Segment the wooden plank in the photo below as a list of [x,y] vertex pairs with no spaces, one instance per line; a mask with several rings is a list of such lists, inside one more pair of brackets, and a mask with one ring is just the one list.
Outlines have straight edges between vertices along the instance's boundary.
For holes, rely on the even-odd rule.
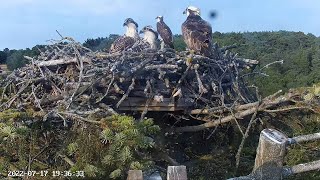
[[[182,111],[185,109],[181,107],[180,108],[172,107],[148,107],[148,111],[166,111],[171,112],[178,111]],[[145,107],[131,107],[127,106],[123,107],[122,106],[118,108],[118,110],[123,111],[143,111]]]
[[[144,106],[148,99],[144,97],[129,97],[122,102],[121,106]],[[162,102],[158,102],[154,100],[151,102],[149,106],[173,106],[175,105],[172,99],[170,98],[163,98],[163,100]],[[178,105],[176,106],[189,106],[193,104],[191,102],[187,102],[187,100],[182,98],[182,99],[177,100],[176,104]]]
[[[138,106],[142,106],[144,107],[148,99],[147,98],[139,97],[129,97],[122,102],[120,106],[129,106],[133,107]],[[155,106],[159,107],[164,106],[175,106],[171,99],[169,98],[163,98],[163,100],[162,102],[158,102],[154,100],[150,102],[149,107]]]
[[127,180],[143,180],[143,177],[142,170],[129,170],[127,178]]
[[167,173],[167,180],[187,180],[187,175],[186,166],[168,166]]
[[[192,105],[192,103],[184,99],[179,99],[176,103],[172,102],[172,99],[170,98],[163,98],[163,100],[164,101],[160,102],[154,100],[150,102],[148,109],[148,111],[171,111],[169,112],[176,111],[180,111],[184,110]],[[143,111],[145,107],[147,100],[147,98],[137,97],[129,97],[121,103],[118,109],[118,110],[123,111]]]

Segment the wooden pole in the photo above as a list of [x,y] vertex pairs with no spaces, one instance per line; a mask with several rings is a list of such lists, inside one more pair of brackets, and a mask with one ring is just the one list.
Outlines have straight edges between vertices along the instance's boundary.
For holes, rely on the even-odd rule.
[[284,157],[286,152],[286,148],[287,138],[284,134],[276,130],[272,129],[264,129],[261,133],[260,135],[259,144],[257,149],[257,153],[255,161],[254,170],[253,168],[252,176],[259,179],[260,180],[278,180],[282,179],[282,173]]
[[167,180],[187,180],[187,175],[186,166],[168,166],[167,173]]
[[315,133],[313,134],[303,135],[291,138],[288,138],[288,144],[294,144],[306,142],[320,140],[320,133]]
[[319,170],[320,170],[320,160],[317,161],[309,162],[308,163],[300,164],[290,167],[288,167],[284,168],[283,175],[285,176],[289,176],[295,174],[297,174],[310,171]]
[[143,180],[143,177],[142,170],[129,170],[127,178],[127,180]]

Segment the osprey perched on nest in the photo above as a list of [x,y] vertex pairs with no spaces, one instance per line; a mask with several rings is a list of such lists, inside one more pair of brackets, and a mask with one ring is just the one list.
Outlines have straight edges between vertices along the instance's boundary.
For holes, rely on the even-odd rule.
[[127,18],[124,23],[123,26],[126,26],[126,34],[116,39],[111,46],[109,51],[110,53],[121,52],[128,49],[132,47],[139,38],[138,32],[137,27],[138,29],[138,24],[132,19],[131,18]]
[[150,49],[157,49],[158,47],[157,42],[158,44],[158,34],[156,31],[155,32],[151,26],[146,26],[138,33],[140,34],[144,33],[143,39],[140,39],[137,41],[135,43],[129,50],[129,51],[138,52]]
[[212,47],[212,28],[210,24],[201,18],[200,13],[200,9],[192,6],[189,6],[183,13],[183,14],[187,14],[187,18],[185,22],[181,25],[182,30],[182,34],[184,39],[184,41],[189,49],[194,51],[199,54],[209,57],[213,56]]
[[160,35],[162,39],[165,44],[166,46],[167,44],[170,48],[174,49],[173,40],[173,36],[171,30],[166,24],[163,20],[163,16],[158,16],[156,17],[157,23],[157,30]]
[[157,49],[157,43],[158,37],[158,33],[156,31],[155,32],[151,26],[146,26],[138,33],[142,34],[143,33],[144,35],[143,40],[146,42],[148,42],[151,49]]

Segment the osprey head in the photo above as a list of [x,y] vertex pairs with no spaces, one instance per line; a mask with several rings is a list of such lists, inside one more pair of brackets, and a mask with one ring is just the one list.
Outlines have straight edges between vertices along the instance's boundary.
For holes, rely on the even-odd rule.
[[163,20],[163,16],[158,16],[155,18],[157,21],[158,22],[162,22]]
[[139,34],[140,34],[144,33],[145,35],[150,33],[154,34],[157,39],[158,37],[158,33],[157,32],[153,30],[152,26],[146,26],[141,30],[140,30]]
[[187,7],[185,11],[184,10],[183,14],[187,14],[187,16],[191,15],[195,15],[200,16],[201,12],[200,14],[200,9],[196,7],[192,6],[188,6],[190,7]]
[[123,26],[129,26],[131,24],[136,26],[136,28],[138,28],[138,24],[131,18],[127,18],[124,22]]

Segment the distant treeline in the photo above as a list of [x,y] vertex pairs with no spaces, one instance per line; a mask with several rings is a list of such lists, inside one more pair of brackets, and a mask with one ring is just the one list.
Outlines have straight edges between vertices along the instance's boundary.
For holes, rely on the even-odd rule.
[[[237,44],[241,46],[232,50],[242,57],[259,60],[261,64],[255,69],[259,69],[272,62],[280,60],[284,60],[284,64],[274,64],[267,68],[263,68],[268,77],[255,74],[253,79],[251,75],[249,82],[258,86],[260,91],[264,96],[275,92],[280,89],[285,90],[296,87],[307,86],[320,82],[320,38],[317,37],[311,34],[306,34],[299,32],[278,31],[276,32],[256,32],[234,33],[223,33],[215,32],[213,35],[214,40],[221,46]],[[23,66],[28,61],[23,58],[24,55],[33,56],[40,54],[38,49],[42,49],[45,46],[36,46],[31,49],[28,48],[24,50],[9,50],[7,48],[0,52],[0,63],[6,63],[10,70]],[[109,49],[110,45],[118,36],[113,34],[108,37],[93,39],[87,39],[83,45],[95,51]],[[184,50],[186,46],[181,35],[175,35],[175,40],[174,44],[177,50]]]

